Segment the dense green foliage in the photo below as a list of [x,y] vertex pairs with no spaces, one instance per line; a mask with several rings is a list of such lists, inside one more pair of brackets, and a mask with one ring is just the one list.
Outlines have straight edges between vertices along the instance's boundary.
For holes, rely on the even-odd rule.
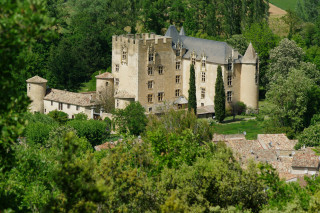
[[66,124],[76,130],[77,135],[80,137],[85,137],[92,145],[93,146],[98,145],[104,142],[105,139],[110,135],[110,131],[107,131],[107,124],[104,122],[96,120],[71,120]]
[[[265,1],[230,0],[226,1],[165,0],[131,1],[48,0],[42,3],[38,1],[0,1],[0,86],[2,90],[0,108],[0,211],[11,212],[179,212],[318,212],[320,207],[320,177],[306,178],[307,186],[303,188],[296,183],[284,183],[270,165],[253,163],[243,170],[230,151],[223,143],[211,143],[213,130],[206,119],[199,121],[193,113],[168,111],[161,117],[150,116],[148,126],[143,107],[138,103],[133,103],[116,115],[117,128],[123,133],[141,135],[142,139],[124,134],[118,143],[113,143],[114,148],[93,153],[92,145],[103,143],[108,135],[110,122],[88,120],[80,119],[67,122],[66,116],[55,112],[53,118],[39,114],[31,115],[26,113],[28,100],[24,93],[26,78],[38,74],[49,79],[51,86],[75,90],[95,72],[110,66],[111,35],[125,32],[150,31],[162,33],[169,24],[184,25],[189,34],[205,38],[230,37],[232,45],[237,45],[236,39],[242,42],[237,47],[243,52],[248,42],[252,42],[259,55],[261,72],[280,73],[268,86],[267,98],[272,110],[265,120],[277,128],[292,128],[297,134],[305,128],[299,138],[299,145],[313,146],[319,144],[319,129],[318,118],[320,102],[319,75],[319,30],[318,16],[307,2],[314,2],[305,0],[304,9],[308,19],[314,16],[312,22],[292,31],[292,37],[304,51],[305,55],[292,42],[286,41],[289,45],[287,50],[282,51],[286,46],[281,43],[279,47],[270,52],[277,44],[277,38],[263,21],[267,18]],[[219,127],[234,133],[246,131],[248,139],[264,131],[256,120],[225,125],[213,124],[214,130],[219,133]],[[276,55],[298,61],[291,67],[283,67]],[[51,38],[52,29],[59,35]],[[242,32],[243,36],[232,36]],[[56,19],[53,27],[52,17]],[[264,86],[268,83],[265,79]]]
[[68,114],[62,111],[54,110],[48,113],[49,118],[50,117],[56,121],[61,124],[65,124],[68,120]]
[[224,84],[222,76],[222,70],[221,66],[218,66],[217,71],[217,75],[215,87],[214,107],[215,111],[215,115],[216,119],[218,122],[222,122],[224,120],[225,116],[226,111],[225,113],[226,108],[225,104],[226,100],[226,96],[225,91]]
[[74,119],[77,120],[88,120],[88,116],[84,113],[82,112],[77,114],[76,114]]
[[139,135],[144,132],[147,122],[147,118],[145,114],[145,110],[143,106],[138,102],[132,102],[124,109],[116,109],[114,113],[114,122],[117,126],[120,133],[126,133],[128,132],[134,135]]
[[194,114],[197,114],[197,101],[196,94],[195,71],[193,63],[190,67],[190,75],[189,82],[188,99],[188,110],[194,112]]

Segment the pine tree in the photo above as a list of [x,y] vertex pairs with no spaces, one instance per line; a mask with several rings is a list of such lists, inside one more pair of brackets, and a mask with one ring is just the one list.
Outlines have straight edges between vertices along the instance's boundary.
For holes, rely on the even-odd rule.
[[215,116],[218,121],[221,122],[224,120],[225,116],[225,93],[224,84],[222,76],[222,70],[221,66],[218,66],[217,73],[217,77],[215,87],[214,107],[215,111]]
[[193,108],[195,114],[197,114],[197,104],[196,93],[195,76],[195,72],[194,65],[191,65],[190,68],[190,72],[189,87],[188,94],[189,98],[188,103],[188,109],[190,112]]

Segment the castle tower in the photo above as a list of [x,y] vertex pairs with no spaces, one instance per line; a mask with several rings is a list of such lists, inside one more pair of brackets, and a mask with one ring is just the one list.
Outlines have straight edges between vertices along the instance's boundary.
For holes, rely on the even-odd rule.
[[35,76],[31,78],[26,80],[27,84],[27,94],[30,99],[31,99],[32,103],[31,103],[29,108],[32,113],[38,112],[43,113],[44,113],[44,97],[46,94],[46,86],[47,80],[42,78],[38,76]]
[[105,72],[105,73],[95,76],[96,78],[96,97],[102,101],[107,100],[109,96],[110,97],[113,97],[114,85],[114,79],[112,74],[108,72]]
[[244,102],[247,106],[254,109],[258,109],[259,89],[259,74],[258,57],[251,43],[250,43],[246,51],[246,52],[241,61],[242,64],[240,82],[240,101]]

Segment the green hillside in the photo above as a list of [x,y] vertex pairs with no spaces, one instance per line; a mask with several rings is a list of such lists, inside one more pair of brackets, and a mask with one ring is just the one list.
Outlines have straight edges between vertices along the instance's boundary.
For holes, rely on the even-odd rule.
[[296,9],[297,1],[299,0],[269,0],[270,3],[284,10],[288,10],[289,9],[294,10]]

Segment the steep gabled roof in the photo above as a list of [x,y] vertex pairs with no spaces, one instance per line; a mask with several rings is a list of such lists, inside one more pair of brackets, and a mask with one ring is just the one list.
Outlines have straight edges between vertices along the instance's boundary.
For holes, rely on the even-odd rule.
[[255,51],[251,42],[250,43],[241,61],[244,64],[253,64],[257,63],[257,55]]
[[38,75],[35,76],[26,80],[27,83],[47,83],[47,80],[38,76]]
[[94,77],[98,78],[96,79],[113,79],[113,77],[112,73],[106,72],[104,73],[103,73]]

